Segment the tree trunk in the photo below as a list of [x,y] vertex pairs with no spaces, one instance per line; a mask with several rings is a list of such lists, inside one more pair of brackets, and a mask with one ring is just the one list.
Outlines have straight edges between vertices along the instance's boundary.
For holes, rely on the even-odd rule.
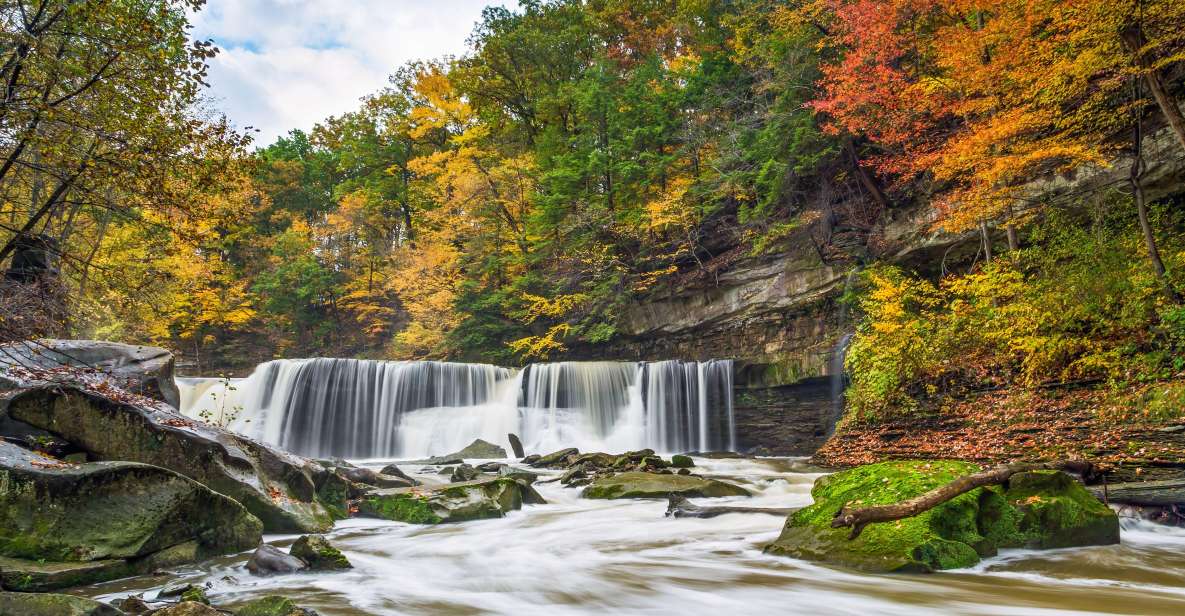
[[1050,463],[1021,463],[1000,465],[994,468],[961,477],[945,485],[918,496],[896,504],[850,509],[846,504],[836,514],[831,524],[833,528],[851,527],[850,539],[856,539],[867,524],[892,521],[915,516],[977,488],[1005,483],[1015,474],[1034,471],[1051,470],[1063,471],[1086,477],[1094,477],[1097,471],[1095,466],[1085,461],[1065,461]]
[[1015,225],[1009,222],[1006,227],[1006,233],[1008,245],[1008,248],[1010,252],[1018,250],[1019,246],[1018,234]]
[[876,181],[861,164],[852,141],[850,137],[844,140],[844,149],[862,186],[869,192],[873,200],[881,210],[882,213],[889,208],[889,203],[888,199]]
[[1185,149],[1185,118],[1176,102],[1165,88],[1159,72],[1153,68],[1143,49],[1147,43],[1140,24],[1136,23],[1132,26],[1123,30],[1120,35],[1125,47],[1133,54],[1136,64],[1142,72],[1143,78],[1165,119],[1177,138],[1183,149]]
[[992,244],[988,227],[986,221],[981,221],[979,224],[979,229],[981,234],[985,257],[985,261],[989,264],[992,260]]
[[[1142,187],[1142,181],[1145,165],[1142,153],[1142,111],[1137,105],[1133,139],[1133,159],[1129,178],[1132,188],[1139,224],[1150,262],[1157,278],[1163,286],[1167,297],[1172,303],[1181,304],[1181,297],[1173,287],[1158,249],[1156,238],[1149,219],[1145,196]],[[1133,82],[1134,99],[1139,100],[1139,86]]]

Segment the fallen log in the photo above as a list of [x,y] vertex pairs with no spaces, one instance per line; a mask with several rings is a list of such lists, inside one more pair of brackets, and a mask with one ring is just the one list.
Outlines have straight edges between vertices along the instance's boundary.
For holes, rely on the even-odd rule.
[[710,518],[731,513],[748,513],[773,515],[784,517],[797,510],[797,508],[766,508],[723,506],[699,506],[692,503],[686,498],[677,494],[669,494],[668,499],[668,506],[665,517],[686,518]]
[[1088,480],[1097,476],[1099,469],[1089,462],[1076,460],[1047,463],[1017,463],[1000,465],[990,469],[960,477],[945,485],[910,499],[895,504],[855,508],[851,508],[846,504],[839,509],[831,523],[832,528],[848,527],[852,529],[849,539],[856,539],[867,524],[892,521],[915,516],[970,491],[982,487],[1006,483],[1015,474],[1028,472],[1056,470],[1078,475]]

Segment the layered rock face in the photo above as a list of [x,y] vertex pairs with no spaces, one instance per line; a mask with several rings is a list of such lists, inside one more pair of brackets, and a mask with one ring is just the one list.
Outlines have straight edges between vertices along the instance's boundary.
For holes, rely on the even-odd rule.
[[180,394],[174,379],[174,356],[163,348],[102,341],[43,339],[0,345],[0,366],[52,370],[64,367],[88,371],[119,388],[167,403],[174,408],[179,408]]

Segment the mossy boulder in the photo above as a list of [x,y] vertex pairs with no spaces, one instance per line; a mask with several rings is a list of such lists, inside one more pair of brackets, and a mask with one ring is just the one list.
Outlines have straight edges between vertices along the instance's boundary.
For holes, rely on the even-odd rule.
[[252,601],[237,609],[236,616],[316,616],[315,612],[300,607],[290,599],[277,595],[270,595]]
[[123,612],[106,604],[81,597],[59,594],[0,592],[0,615],[10,616],[123,616]]
[[416,524],[432,524],[458,522],[502,517],[510,511],[521,509],[523,498],[524,485],[509,477],[496,477],[435,487],[407,488],[374,491],[357,501],[358,512],[363,515]]
[[[0,556],[39,562],[68,562],[115,561],[100,567],[85,568],[88,572],[116,575],[132,562],[163,552],[171,552],[170,561],[237,552],[259,544],[263,525],[240,504],[172,471],[147,465],[125,462],[67,463],[0,441]],[[179,554],[178,547],[193,543],[193,554]]]
[[725,497],[732,496],[750,496],[749,492],[741,487],[715,480],[702,477],[641,472],[629,472],[611,476],[600,477],[585,488],[582,497],[592,499],[666,499],[671,493],[690,498]]
[[81,562],[59,562],[9,558],[0,556],[0,588],[24,592],[43,592],[99,583],[111,580],[145,574],[197,561],[205,556],[196,541],[189,541],[140,558],[126,559],[109,559]]
[[790,515],[779,538],[767,547],[765,552],[875,572],[912,571],[921,572],[968,567],[1003,547],[1064,547],[1118,543],[1118,517],[1070,477],[1056,472],[1021,473],[1014,476],[1007,487],[980,488],[950,500],[916,516],[892,522],[868,524],[856,539],[850,539],[850,528],[831,528],[832,519],[844,505],[865,506],[894,504],[935,489],[959,477],[980,470],[978,465],[955,461],[894,461],[858,467],[818,479],[811,492],[815,503]]
[[305,535],[297,539],[290,549],[290,555],[298,558],[308,564],[309,568],[313,570],[335,570],[352,568],[351,564],[347,558],[322,535]]
[[161,609],[152,613],[155,616],[224,616],[221,612],[203,603],[192,601],[183,601],[178,604]]
[[332,512],[322,504],[327,498],[341,499],[346,484],[320,465],[223,429],[181,416],[167,405],[144,398],[134,400],[110,397],[74,386],[39,386],[14,390],[3,395],[9,417],[69,441],[98,459],[140,462],[172,470],[236,500],[263,522],[266,532],[318,532],[328,530],[345,509]]
[[691,468],[695,466],[694,461],[690,456],[679,454],[677,454],[672,456],[670,464],[671,467],[682,469]]
[[567,467],[579,454],[578,448],[567,448],[561,450],[540,456],[528,464],[533,467],[540,468]]

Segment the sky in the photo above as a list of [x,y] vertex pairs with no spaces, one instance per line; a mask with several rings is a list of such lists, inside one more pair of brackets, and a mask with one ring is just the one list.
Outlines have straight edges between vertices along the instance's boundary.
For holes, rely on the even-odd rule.
[[356,109],[361,98],[384,87],[390,74],[407,61],[463,54],[467,49],[466,40],[485,5],[506,3],[493,0],[209,0],[205,8],[193,17],[195,39],[213,39],[221,51],[211,62],[209,95],[215,108],[226,114],[239,129],[254,128],[256,145],[266,145],[295,127],[306,130],[327,117]]

